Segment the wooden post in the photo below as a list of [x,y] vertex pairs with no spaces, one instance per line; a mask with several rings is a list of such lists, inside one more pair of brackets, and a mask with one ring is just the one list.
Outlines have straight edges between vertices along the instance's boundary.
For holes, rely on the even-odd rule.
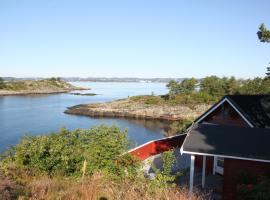
[[86,160],[84,160],[82,170],[83,174],[82,175],[83,178],[85,176],[86,166],[87,164]]
[[205,178],[206,164],[206,157],[204,154],[203,159],[202,173],[202,188],[206,187],[205,186]]
[[190,172],[190,179],[189,194],[191,195],[193,191],[193,187],[194,177],[194,168],[195,156],[193,155],[191,155],[191,159]]

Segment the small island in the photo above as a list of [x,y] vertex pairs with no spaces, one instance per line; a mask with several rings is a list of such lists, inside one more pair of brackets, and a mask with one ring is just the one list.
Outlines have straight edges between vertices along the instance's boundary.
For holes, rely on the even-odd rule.
[[165,96],[153,96],[136,96],[125,99],[122,99],[111,102],[106,103],[84,104],[74,106],[69,108],[64,112],[68,114],[83,115],[93,117],[121,117],[125,118],[148,119],[153,119],[173,121],[182,120],[191,120],[202,114],[204,112],[210,107],[210,104],[200,104],[194,105],[174,104],[167,100]]
[[89,88],[84,88],[75,86],[62,80],[59,78],[53,78],[38,80],[33,80],[13,81],[4,81],[4,80],[0,78],[0,96],[18,95],[22,95],[43,94],[50,94],[61,93],[65,93],[76,90],[89,90]]

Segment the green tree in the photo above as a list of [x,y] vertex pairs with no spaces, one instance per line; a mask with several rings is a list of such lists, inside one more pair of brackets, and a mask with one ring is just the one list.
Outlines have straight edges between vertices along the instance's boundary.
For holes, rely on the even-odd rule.
[[180,94],[181,93],[189,93],[194,92],[196,87],[197,81],[195,78],[191,78],[189,79],[185,79],[181,82],[179,83],[174,80],[171,80],[167,85],[168,90],[169,88],[169,94],[170,98],[172,98],[176,95]]
[[269,30],[265,27],[264,23],[262,23],[259,28],[259,32],[258,30],[257,35],[260,41],[263,42],[269,43],[270,41],[270,30]]
[[201,92],[209,94],[213,96],[223,96],[225,94],[224,89],[224,83],[221,79],[216,76],[208,76],[203,79],[200,84],[200,90]]
[[194,92],[196,87],[197,81],[195,78],[189,78],[191,79],[186,79],[181,82],[178,87],[179,94],[180,93],[187,93]]
[[259,93],[264,94],[270,94],[270,77],[267,77],[263,79],[261,85],[261,92]]
[[[259,37],[260,42],[269,43],[270,43],[270,30],[269,30],[265,27],[264,23],[262,23],[259,28],[259,31],[257,33],[258,39]],[[267,69],[266,76],[269,77],[270,75],[270,67],[267,67]]]
[[[269,78],[270,76],[270,67],[268,67],[267,68],[266,76]],[[270,66],[270,62],[269,65]]]
[[169,81],[169,82],[166,86],[169,90],[169,97],[172,98],[178,93],[178,82],[174,81],[176,80],[173,80]]
[[231,76],[233,77],[227,78],[226,77],[222,79],[224,92],[224,95],[232,95],[238,92],[240,87],[240,81],[236,80],[235,77]]
[[0,77],[0,89],[4,89],[6,85],[5,84],[4,79]]
[[240,92],[242,94],[253,94],[251,95],[260,94],[264,94],[266,91],[263,90],[262,85],[263,79],[258,77],[257,78],[251,79],[248,80],[244,82],[243,86],[241,87]]

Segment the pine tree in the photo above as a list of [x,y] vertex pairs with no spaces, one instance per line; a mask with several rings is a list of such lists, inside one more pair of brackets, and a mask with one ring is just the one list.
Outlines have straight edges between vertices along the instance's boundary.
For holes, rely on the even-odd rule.
[[[269,43],[270,43],[270,30],[269,30],[265,27],[264,23],[262,23],[259,28],[259,31],[257,33],[258,37],[260,41],[260,42]],[[267,67],[267,70],[266,75],[268,79],[270,76],[270,67]]]
[[269,30],[265,27],[264,23],[262,23],[259,28],[259,32],[258,30],[257,35],[260,41],[263,42],[270,43],[270,30]]
[[267,69],[266,76],[269,77],[270,77],[270,64],[269,62],[269,67],[267,67]]

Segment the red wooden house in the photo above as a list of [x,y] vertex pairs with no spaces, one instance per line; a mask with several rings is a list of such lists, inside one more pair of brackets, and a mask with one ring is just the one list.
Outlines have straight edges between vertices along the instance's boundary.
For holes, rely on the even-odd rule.
[[205,178],[205,173],[208,172],[223,176],[223,199],[233,200],[237,198],[237,183],[236,178],[237,174],[245,172],[255,177],[260,177],[270,172],[270,96],[262,95],[234,95],[232,96],[226,96],[213,106],[195,121],[192,126],[188,129],[188,133],[155,141],[151,141],[130,151],[130,153],[143,160],[153,155],[158,154],[175,147],[181,147],[181,153],[191,155],[190,176],[190,193],[193,189],[194,168],[202,168],[202,185],[204,188]]
[[237,174],[245,172],[255,177],[263,176],[270,171],[270,119],[270,96],[256,95],[236,95],[234,96],[226,96],[195,121],[194,125],[190,127],[189,132],[181,148],[181,153],[191,154],[190,181],[190,191],[192,192],[193,185],[194,167],[202,167],[203,174],[202,179],[202,185],[204,185],[206,171],[223,175],[224,179],[223,186],[223,199],[236,199],[236,188],[237,184],[236,179]]

